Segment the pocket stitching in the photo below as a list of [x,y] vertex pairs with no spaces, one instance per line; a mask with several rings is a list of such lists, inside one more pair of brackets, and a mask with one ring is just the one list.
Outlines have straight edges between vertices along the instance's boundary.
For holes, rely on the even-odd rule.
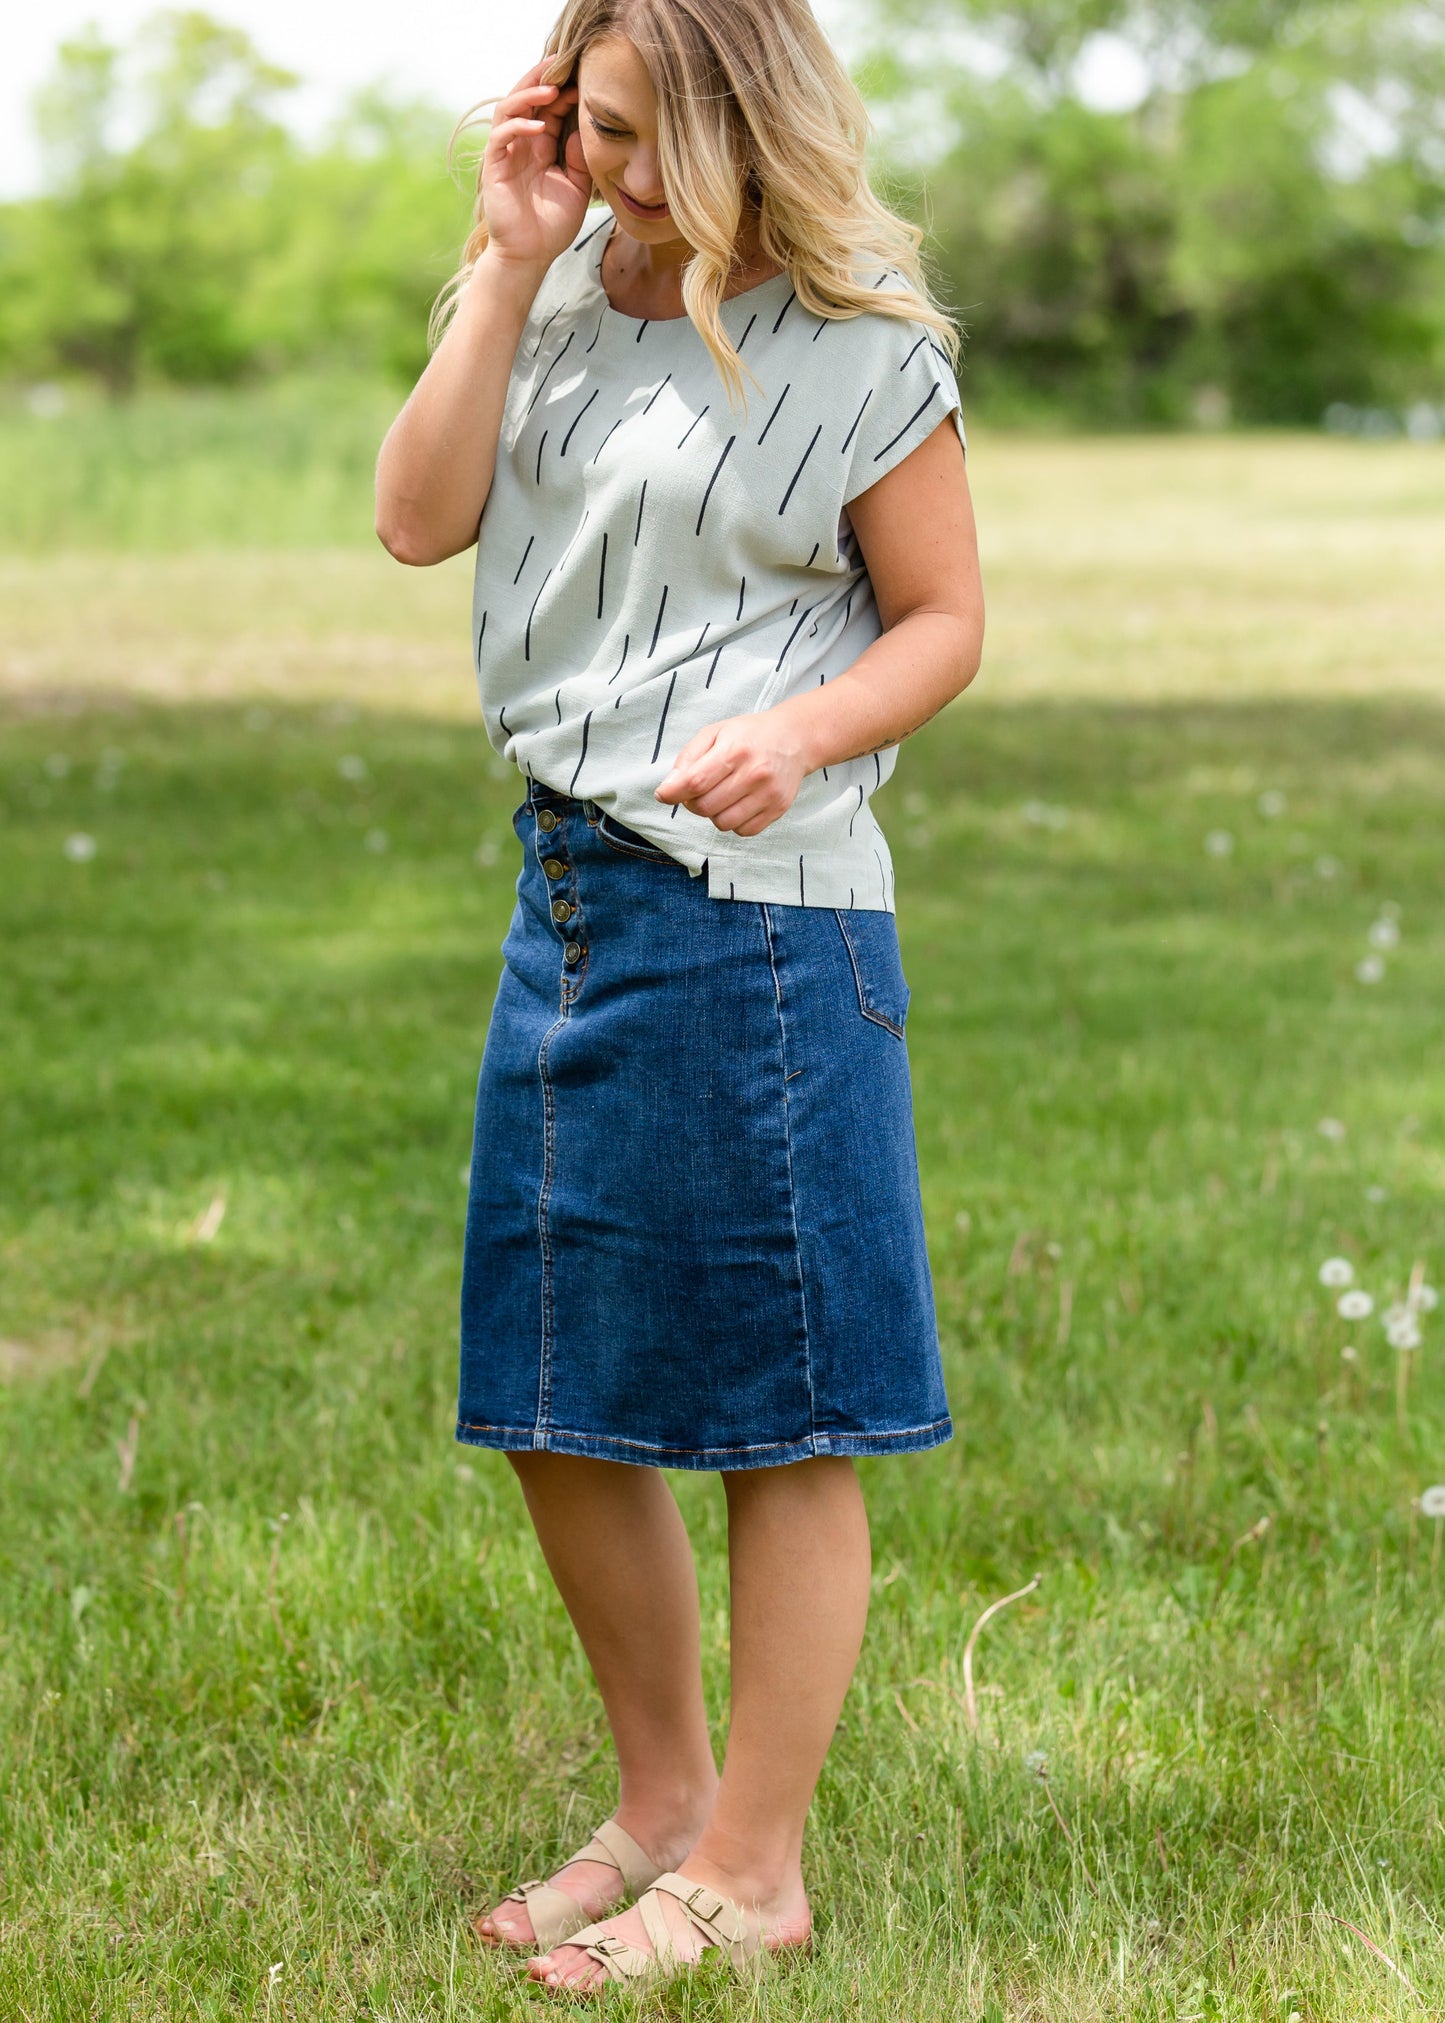
[[627,855],[646,861],[666,864],[680,861],[656,846],[651,846],[645,850],[609,833],[607,814],[598,817],[596,832],[607,845],[619,854]]
[[857,950],[842,909],[834,909],[853,971],[861,1011],[865,1017],[879,1024],[900,1039],[906,1038],[904,1026],[888,1017],[882,1010],[870,1005]]

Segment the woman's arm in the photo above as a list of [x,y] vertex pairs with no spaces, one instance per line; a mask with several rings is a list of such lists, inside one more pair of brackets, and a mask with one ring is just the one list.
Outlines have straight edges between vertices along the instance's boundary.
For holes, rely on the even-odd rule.
[[685,744],[656,797],[710,818],[717,829],[757,835],[789,808],[806,773],[895,745],[929,720],[970,683],[981,664],[984,609],[975,526],[962,446],[953,422],[945,420],[893,470],[848,506],[885,631],[845,671],[806,693],[787,698],[766,711],[740,715],[706,727]]
[[376,533],[389,552],[402,563],[424,566],[437,563],[474,545],[494,474],[500,427],[517,347],[539,287],[554,258],[572,242],[584,219],[591,182],[576,136],[569,140],[566,163],[556,160],[560,129],[578,97],[577,86],[538,83],[545,57],[499,102],[482,158],[481,189],[489,237],[468,278],[447,330],[380,449],[376,478]]

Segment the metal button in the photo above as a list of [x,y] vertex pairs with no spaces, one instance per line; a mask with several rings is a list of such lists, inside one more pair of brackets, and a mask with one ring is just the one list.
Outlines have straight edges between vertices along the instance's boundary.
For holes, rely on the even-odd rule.
[[549,857],[543,861],[543,869],[548,878],[555,879],[565,875],[567,866],[562,861],[554,857]]
[[559,923],[564,923],[572,916],[574,909],[572,905],[564,899],[560,898],[553,902],[551,907],[552,917]]
[[537,818],[540,828],[546,832],[552,831],[557,825],[559,818],[553,809],[544,807],[540,811]]
[[565,959],[569,964],[577,962],[582,952],[582,945],[573,939],[565,944],[564,953]]

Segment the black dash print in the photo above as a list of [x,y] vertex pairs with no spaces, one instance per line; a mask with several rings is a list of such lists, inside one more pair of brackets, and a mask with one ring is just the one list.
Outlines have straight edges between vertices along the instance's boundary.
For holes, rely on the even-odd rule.
[[595,388],[587,401],[574,419],[563,440],[559,455],[565,457],[572,436],[581,420],[600,393],[600,388]]
[[542,340],[555,317],[561,313],[561,308],[566,305],[559,305],[558,309],[554,310],[541,326],[538,335],[537,342],[533,348],[532,356],[536,356],[540,349]]
[[552,572],[550,566],[537,592],[530,610],[524,634],[524,659],[530,659],[530,636],[531,628],[539,600]]
[[849,430],[841,446],[841,453],[846,455],[855,434],[862,420],[863,415],[872,396],[873,391],[871,387],[867,393],[852,426]]
[[881,788],[881,754],[875,752],[875,788]]
[[797,299],[795,290],[790,294],[773,326],[773,334],[775,334],[781,326],[789,310]]
[[581,751],[578,762],[569,786],[569,793],[575,793],[576,784],[586,757],[588,734],[593,711],[589,710],[584,717],[582,729]]
[[499,727],[503,734],[508,737],[512,735],[510,728],[505,724],[505,707],[504,705],[499,708],[498,716],[499,718]]
[[789,615],[791,615],[796,611],[798,600],[795,595],[790,605]]
[[690,659],[694,657],[700,652],[703,643],[712,621],[708,621],[705,625],[694,648],[686,658]]
[[536,466],[536,484],[540,487],[542,457],[549,431],[544,429],[538,448]]
[[663,729],[676,682],[678,669],[674,668],[670,679],[669,686],[659,721],[656,738],[651,761],[655,764],[658,758],[663,734]]
[[553,358],[542,377],[522,419],[527,418],[544,390],[549,377],[570,346],[575,332],[569,331],[567,338]]
[[562,722],[562,714],[560,706],[560,686],[559,686],[554,697],[558,727]]
[[926,335],[920,336],[913,347],[903,360],[898,369],[901,372],[906,370],[908,365],[920,349],[926,344],[928,340]]
[[738,604],[737,617],[740,621],[742,615],[746,584],[746,578],[744,574],[740,581],[740,588]]
[[936,383],[931,386],[927,396],[904,425],[887,444],[877,452],[872,461],[877,462],[903,437],[930,405],[941,389]]
[[643,335],[651,319],[643,320],[636,334],[635,342],[640,343]]
[[644,416],[650,411],[651,407],[670,381],[672,376],[670,370],[664,379],[654,391],[641,411]]
[[604,215],[584,239],[578,241],[573,250],[579,254],[586,248],[597,235],[598,233],[614,221],[608,216]]
[[589,462],[595,464],[602,451],[605,447],[611,436],[621,424],[621,417],[608,430]]
[[789,635],[775,665],[774,673],[781,669],[785,656],[813,607],[807,607]]
[[817,541],[805,567],[811,567],[817,556],[821,545],[821,543]]
[[601,621],[603,614],[608,533],[605,528],[603,532],[599,571],[597,617]]
[[736,436],[732,435],[728,439],[709,479],[703,496],[695,529],[695,537],[700,536],[703,519],[712,490],[720,471],[736,440]]
[[519,579],[535,539],[535,533],[528,540],[514,577],[514,586]]
[[743,347],[757,319],[756,311],[749,321],[735,348],[740,355]]
[[799,898],[800,904],[805,904],[804,861],[803,857],[800,853],[799,860]]
[[630,632],[624,636],[622,655],[617,668],[612,677],[610,677],[607,685],[612,685],[621,673],[627,657],[630,641]]
[[848,827],[848,836],[851,838],[857,813],[862,810],[865,797],[865,789],[861,783],[858,787],[858,803],[851,816]]
[[595,346],[600,336],[602,325],[605,315],[605,309],[599,313],[597,326],[592,339],[585,348],[584,355],[589,353]]
[[780,517],[785,511],[793,491],[821,432],[821,423],[815,430],[807,448],[790,482],[778,510]]
[[647,485],[648,481],[644,480],[639,500],[636,528],[634,534],[634,548],[637,544],[639,538]]
[[704,685],[704,689],[709,688],[723,648],[720,644],[714,653]]
[[656,649],[664,610],[668,594],[669,586],[664,584],[660,600],[651,643],[648,650],[648,657],[651,658]]
[[480,656],[482,644],[484,638],[488,614],[484,609],[481,625],[478,632],[477,639],[477,655]]
[[758,438],[758,444],[761,445],[781,408],[790,390],[791,382],[788,382],[768,418]]
[[679,449],[685,444],[689,436],[709,410],[710,402],[697,415],[677,445]]
[[886,905],[888,895],[886,875],[881,857],[875,847],[874,854],[880,868],[880,882],[882,890],[882,895]]
[[854,888],[850,886],[850,893],[849,906],[851,910],[854,905]]

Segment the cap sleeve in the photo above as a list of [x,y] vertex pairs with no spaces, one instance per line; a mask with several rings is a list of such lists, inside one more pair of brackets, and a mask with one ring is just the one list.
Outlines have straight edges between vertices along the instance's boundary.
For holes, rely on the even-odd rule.
[[845,504],[873,485],[907,457],[950,414],[966,455],[967,443],[957,379],[932,329],[918,321],[865,312],[855,321],[860,335],[857,377],[844,450],[846,461]]

